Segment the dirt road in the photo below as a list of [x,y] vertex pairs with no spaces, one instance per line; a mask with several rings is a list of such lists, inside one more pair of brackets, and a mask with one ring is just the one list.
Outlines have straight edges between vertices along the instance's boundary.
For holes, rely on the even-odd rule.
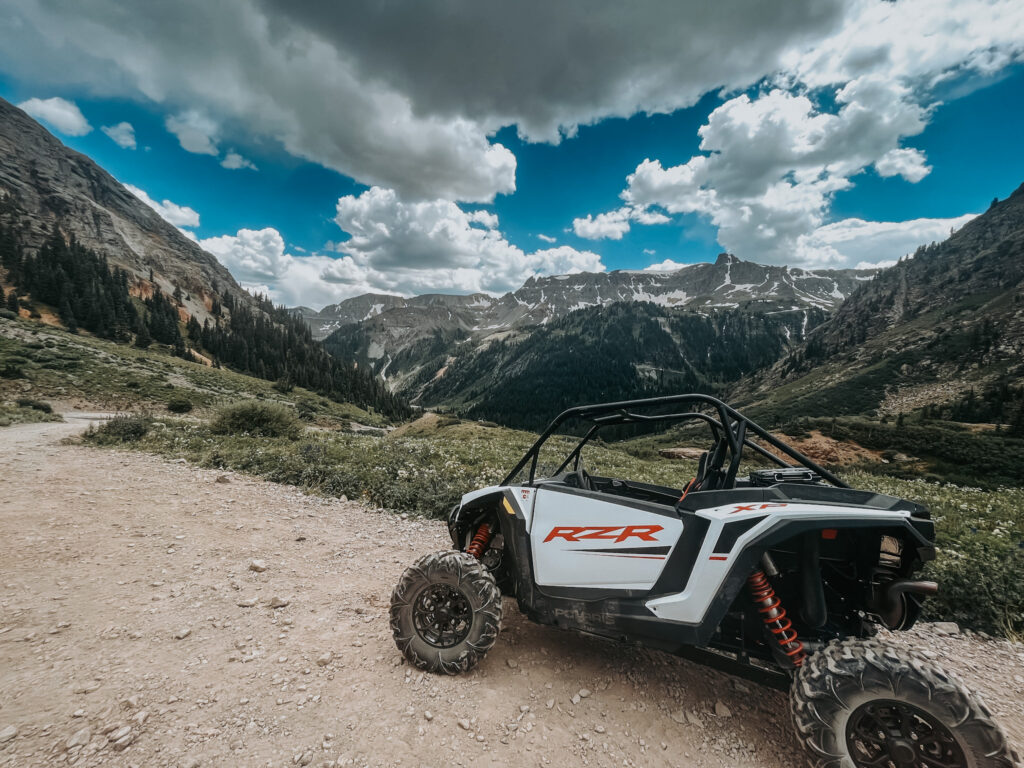
[[[386,615],[390,591],[402,569],[421,554],[448,545],[442,523],[400,519],[353,503],[309,497],[291,488],[137,454],[59,444],[84,426],[80,418],[66,424],[33,424],[0,431],[0,766],[451,766],[661,766],[676,765],[781,768],[804,762],[791,733],[785,696],[669,656],[612,645],[529,624],[506,600],[504,628],[497,645],[478,668],[464,678],[427,677],[404,664],[391,641]],[[1019,745],[1024,732],[1024,646],[924,631],[909,639],[930,646],[983,693]]]

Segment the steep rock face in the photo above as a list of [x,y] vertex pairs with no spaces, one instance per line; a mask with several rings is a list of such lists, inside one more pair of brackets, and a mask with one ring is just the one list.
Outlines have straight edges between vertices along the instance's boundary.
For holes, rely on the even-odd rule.
[[1016,192],[964,226],[945,241],[920,248],[913,256],[886,270],[854,292],[828,321],[809,334],[808,340],[736,394],[743,399],[783,415],[826,415],[872,411],[892,414],[924,406],[951,403],[973,390],[981,393],[992,388],[1024,384],[1024,184]]
[[202,320],[208,313],[213,286],[230,293],[238,300],[249,303],[253,298],[238,285],[224,266],[152,210],[88,157],[69,149],[21,110],[0,98],[0,194],[11,197],[24,214],[22,239],[29,248],[39,247],[56,225],[65,236],[74,236],[81,244],[107,257],[111,264],[122,267],[140,279],[147,279],[152,269],[155,280],[168,294],[177,286],[191,297],[185,301],[187,310]]

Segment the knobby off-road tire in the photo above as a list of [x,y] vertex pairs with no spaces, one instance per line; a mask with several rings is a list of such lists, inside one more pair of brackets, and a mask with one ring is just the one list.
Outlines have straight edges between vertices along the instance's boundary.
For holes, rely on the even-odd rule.
[[494,644],[500,630],[502,597],[493,577],[477,559],[466,553],[455,551],[443,551],[424,556],[403,573],[392,594],[390,613],[393,635],[397,646],[407,660],[416,667],[433,673],[460,674],[474,667]]
[[[797,672],[791,692],[792,714],[798,737],[808,751],[815,768],[857,768],[868,765],[908,767],[949,765],[967,768],[1013,768],[1017,763],[1001,729],[995,724],[987,707],[961,684],[920,654],[876,639],[832,641],[824,649],[811,655]],[[944,755],[932,761],[925,759],[930,749]]]

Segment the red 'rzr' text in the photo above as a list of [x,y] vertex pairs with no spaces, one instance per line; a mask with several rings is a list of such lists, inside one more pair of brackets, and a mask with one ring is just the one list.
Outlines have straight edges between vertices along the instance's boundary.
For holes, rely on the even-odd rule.
[[557,526],[553,528],[544,540],[544,544],[556,538],[571,542],[575,542],[587,540],[607,540],[620,543],[632,538],[638,539],[642,541],[658,541],[654,534],[664,529],[661,525],[641,525],[637,526]]

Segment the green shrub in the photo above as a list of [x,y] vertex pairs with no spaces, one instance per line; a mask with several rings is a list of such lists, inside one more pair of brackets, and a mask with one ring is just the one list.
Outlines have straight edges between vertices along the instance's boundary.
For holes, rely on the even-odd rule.
[[88,430],[85,438],[103,444],[139,442],[149,431],[151,420],[148,416],[136,414],[115,416],[97,428]]
[[281,404],[249,401],[244,401],[222,408],[211,424],[211,431],[216,434],[231,435],[240,435],[245,434],[264,437],[297,439],[304,430],[294,411]]
[[299,418],[304,421],[312,421],[315,419],[318,408],[316,403],[307,399],[299,401],[296,405],[296,411]]
[[928,568],[928,575],[940,584],[939,594],[925,603],[926,615],[931,618],[957,621],[962,626],[997,634],[1018,635],[1024,631],[1024,582],[1019,578],[1024,566],[1024,543],[1000,531],[993,532],[977,531],[958,540],[942,542],[937,560]]
[[35,399],[23,397],[16,399],[16,403],[19,407],[26,408],[30,408],[45,413],[49,414],[53,412],[52,406],[49,403]]
[[173,413],[185,413],[190,412],[193,408],[193,403],[189,398],[183,395],[174,395],[167,402],[167,410]]
[[16,319],[17,315],[13,312],[8,309],[0,309],[0,318],[11,320]]

